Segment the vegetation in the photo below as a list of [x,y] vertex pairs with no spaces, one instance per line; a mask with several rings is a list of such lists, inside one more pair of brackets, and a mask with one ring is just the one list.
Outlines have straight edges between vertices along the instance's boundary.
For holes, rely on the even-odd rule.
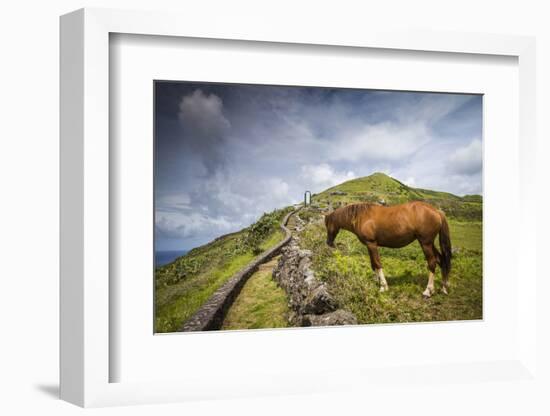
[[[354,313],[360,323],[410,322],[482,319],[482,197],[478,195],[456,196],[448,193],[410,187],[384,174],[379,173],[366,177],[352,180],[313,195],[311,207],[301,210],[299,215],[306,225],[299,233],[301,247],[312,251],[313,268],[320,279],[325,281],[340,307]],[[383,203],[391,205],[412,200],[423,200],[443,210],[449,220],[453,250],[453,260],[450,278],[450,292],[447,296],[440,293],[441,277],[439,269],[436,275],[436,294],[426,301],[421,296],[427,282],[427,268],[422,251],[417,243],[398,249],[381,248],[380,253],[390,290],[380,294],[371,268],[367,250],[352,233],[341,231],[336,240],[336,250],[326,246],[326,233],[322,212],[323,208],[359,202]],[[279,228],[280,221],[292,208],[288,207],[264,215],[255,223],[239,232],[223,236],[203,246],[196,248],[173,262],[157,269],[155,273],[156,299],[156,318],[155,327],[157,332],[171,332],[176,330],[222,285],[235,273],[244,267],[260,253],[278,243],[283,236]],[[274,262],[265,265],[251,277],[230,309],[224,323],[223,329],[271,328],[288,326],[286,294],[270,279]]]
[[[336,249],[330,249],[326,244],[326,232],[322,221],[315,221],[302,232],[301,241],[303,247],[313,251],[313,268],[319,278],[327,283],[330,291],[335,297],[339,306],[355,314],[359,323],[417,322],[430,321],[482,319],[482,276],[481,223],[476,222],[466,223],[450,222],[451,235],[455,250],[450,278],[451,289],[448,296],[438,292],[428,300],[424,300],[421,294],[427,283],[428,270],[422,251],[417,243],[398,249],[380,248],[380,254],[387,280],[390,288],[388,292],[380,293],[371,268],[367,249],[352,233],[341,231],[336,240]],[[441,276],[439,269],[436,275],[436,291],[441,287]]]
[[478,195],[468,195],[463,198],[449,193],[410,187],[382,173],[376,173],[369,176],[348,181],[313,196],[313,201],[321,207],[326,207],[330,204],[335,208],[342,204],[362,202],[384,203],[389,205],[393,205],[415,200],[425,201],[443,210],[448,217],[464,221],[482,221],[482,197]]
[[278,258],[276,258],[262,265],[256,273],[250,277],[230,309],[221,328],[225,330],[242,329],[277,328],[288,327],[288,313],[287,298],[285,292],[272,280],[272,273],[273,269],[276,265]]
[[283,238],[283,234],[279,227],[281,220],[292,208],[287,208],[264,214],[257,222],[239,232],[220,237],[206,245],[196,248],[169,264],[159,267],[155,272],[155,332],[174,332],[201,307],[203,303],[234,274],[251,262],[255,256],[278,243]]
[[[380,248],[380,254],[389,288],[389,292],[380,293],[371,268],[367,248],[351,233],[342,230],[336,239],[336,249],[330,249],[326,244],[326,232],[321,212],[313,207],[300,212],[300,217],[310,223],[301,233],[301,246],[313,251],[313,267],[318,277],[325,281],[341,307],[355,313],[360,324],[376,323],[482,319],[482,197],[478,195],[460,197],[447,193],[409,187],[381,172],[367,177],[355,179],[329,189],[313,197],[313,203],[321,207],[330,205],[335,208],[340,205],[365,201],[378,203],[383,202],[391,205],[413,200],[423,200],[443,210],[448,216],[454,253],[450,278],[451,289],[448,297],[438,291],[430,300],[424,300],[421,295],[427,283],[428,271],[422,250],[417,243],[398,249]],[[439,268],[436,277],[436,290],[442,286]]]

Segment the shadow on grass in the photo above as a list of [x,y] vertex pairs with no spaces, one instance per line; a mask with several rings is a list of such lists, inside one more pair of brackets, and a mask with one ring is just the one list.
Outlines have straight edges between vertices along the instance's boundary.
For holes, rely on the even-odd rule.
[[398,287],[408,285],[413,285],[417,286],[421,288],[425,287],[427,283],[427,275],[414,274],[408,271],[397,276],[386,276],[386,280],[391,289],[392,286]]

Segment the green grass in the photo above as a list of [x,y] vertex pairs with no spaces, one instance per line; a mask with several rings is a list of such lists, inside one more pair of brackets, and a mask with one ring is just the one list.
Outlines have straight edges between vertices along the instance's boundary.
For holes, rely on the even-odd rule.
[[[215,261],[195,276],[177,284],[170,286],[164,290],[159,290],[158,295],[156,315],[156,332],[172,332],[177,331],[180,326],[196,312],[205,301],[235,273],[248,264],[255,257],[250,253],[239,255],[223,261]],[[164,298],[169,300],[163,302]],[[212,255],[217,254],[213,251]]]
[[313,251],[313,266],[319,278],[326,281],[341,307],[354,313],[360,323],[412,322],[427,321],[480,319],[482,315],[482,198],[478,195],[457,196],[449,193],[410,187],[382,173],[376,173],[370,176],[347,181],[312,197],[313,203],[321,207],[330,205],[334,208],[351,203],[364,202],[378,203],[383,201],[390,206],[414,200],[423,200],[444,211],[449,221],[452,243],[455,250],[450,278],[451,292],[447,297],[440,292],[441,278],[439,268],[436,275],[436,294],[428,300],[422,299],[422,292],[426,286],[428,273],[424,256],[417,242],[400,249],[380,248],[380,256],[390,289],[388,293],[380,293],[371,268],[367,249],[349,232],[341,231],[336,240],[337,249],[331,250],[326,244],[326,231],[321,216],[314,210],[299,213],[305,217],[319,216],[302,233],[301,245]]
[[267,249],[277,244],[284,236],[279,227],[280,221],[291,208],[285,208],[262,216],[258,221],[240,232],[221,237],[203,246],[196,248],[169,264],[158,268],[155,272],[155,332],[174,332],[202,306],[206,300],[234,274],[251,262],[255,257]]
[[[423,200],[443,210],[449,220],[454,253],[450,282],[451,288],[448,297],[440,292],[441,278],[439,269],[436,275],[436,292],[428,301],[422,298],[428,274],[424,256],[417,242],[401,249],[382,248],[380,252],[385,274],[390,287],[389,292],[379,293],[370,265],[367,249],[349,232],[341,231],[336,240],[337,249],[330,249],[326,244],[326,232],[323,219],[319,211],[313,208],[305,208],[298,214],[307,224],[300,234],[300,246],[313,251],[313,268],[320,279],[325,281],[340,307],[355,313],[360,324],[482,319],[482,197],[478,195],[456,196],[448,193],[410,187],[382,173],[378,173],[367,177],[351,180],[312,196],[313,206],[325,207],[358,202],[378,202],[383,199],[389,205],[415,200]],[[280,221],[292,208],[288,207],[262,216],[256,223],[236,233],[222,237],[210,243],[192,250],[172,263],[155,270],[155,284],[156,332],[175,332],[221,286],[236,272],[244,267],[257,255],[281,240]],[[248,282],[230,310],[224,325],[226,329],[286,327],[286,297],[271,279],[271,272],[257,272]]]
[[469,195],[461,197],[445,192],[410,187],[391,177],[382,173],[375,173],[369,176],[351,180],[328,189],[312,197],[312,202],[326,208],[331,202],[334,208],[342,204],[362,202],[370,202],[377,203],[383,200],[386,204],[394,205],[414,200],[420,200],[425,201],[443,210],[449,218],[465,221],[482,221],[482,197],[478,195]]
[[272,280],[272,271],[278,259],[274,259],[268,263],[262,265],[258,271],[250,277],[230,309],[225,319],[222,329],[226,330],[247,329],[272,328],[282,328],[288,326],[288,313],[287,298],[285,292]]
[[327,283],[330,291],[334,294],[339,306],[354,313],[360,324],[400,322],[413,322],[482,319],[482,226],[480,222],[466,222],[450,221],[451,238],[455,250],[450,278],[451,290],[447,296],[440,292],[441,278],[439,267],[436,276],[436,293],[428,300],[422,299],[422,292],[426,286],[428,273],[425,259],[418,243],[413,243],[401,249],[380,248],[380,254],[385,274],[390,288],[389,292],[379,293],[378,283],[374,279],[367,250],[352,233],[341,231],[336,240],[336,249],[330,249],[326,244],[326,230],[320,217],[317,222],[310,225],[302,232],[301,243],[303,247],[313,251],[313,268],[319,278]]

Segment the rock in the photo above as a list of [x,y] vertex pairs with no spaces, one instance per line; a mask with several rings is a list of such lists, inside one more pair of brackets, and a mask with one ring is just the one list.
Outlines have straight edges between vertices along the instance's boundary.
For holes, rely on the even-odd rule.
[[317,282],[314,274],[311,270],[307,270],[304,275],[304,281],[307,286],[312,289],[317,285]]
[[322,314],[328,312],[334,311],[336,308],[336,303],[333,298],[328,292],[325,285],[321,284],[314,289],[310,293],[306,299],[301,311],[305,314]]
[[[289,299],[289,307],[291,311],[289,319],[290,323],[296,326],[308,326],[317,325],[322,316],[326,318],[318,325],[341,325],[356,322],[355,315],[341,310],[337,311],[337,303],[325,284],[317,279],[314,272],[311,268],[312,251],[301,249],[298,244],[299,240],[293,237],[290,243],[282,250],[282,254],[273,273],[273,278],[281,288],[285,290]],[[335,312],[339,312],[334,315],[326,316]]]
[[352,325],[357,324],[357,320],[354,314],[344,310],[340,309],[335,311],[319,315],[309,314],[303,316],[302,321],[302,326],[322,326],[345,325]]

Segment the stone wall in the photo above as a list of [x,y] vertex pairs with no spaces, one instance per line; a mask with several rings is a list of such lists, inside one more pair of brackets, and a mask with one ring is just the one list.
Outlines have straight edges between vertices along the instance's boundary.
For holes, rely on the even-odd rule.
[[333,297],[328,290],[326,284],[317,279],[311,267],[311,251],[301,249],[298,244],[298,238],[292,237],[290,243],[282,249],[282,254],[273,274],[274,279],[287,293],[289,300],[289,306],[291,310],[290,323],[295,326],[321,326],[355,324],[357,323],[356,317],[350,312],[340,309]]
[[290,242],[291,238],[291,233],[286,226],[290,216],[298,211],[298,209],[285,216],[281,224],[281,228],[285,233],[285,238],[277,245],[258,256],[249,264],[230,278],[223,286],[219,288],[195,314],[183,324],[179,331],[182,332],[203,331],[220,329],[222,325],[228,310],[240,292],[249,277],[257,271],[259,265],[271,259],[280,253],[282,248]]

